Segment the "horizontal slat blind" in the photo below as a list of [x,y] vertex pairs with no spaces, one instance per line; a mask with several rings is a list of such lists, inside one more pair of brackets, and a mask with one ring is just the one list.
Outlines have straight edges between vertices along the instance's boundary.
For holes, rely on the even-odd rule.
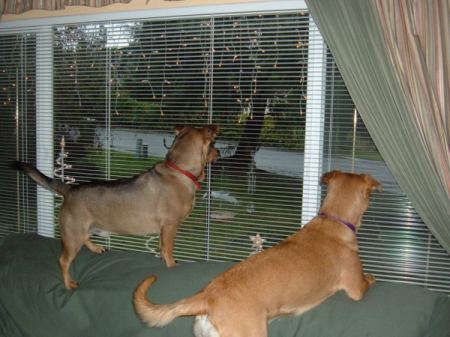
[[[175,254],[178,260],[240,260],[256,250],[250,238],[259,233],[265,241],[264,247],[272,246],[296,230],[318,210],[318,201],[325,191],[317,186],[318,178],[324,172],[334,169],[370,173],[384,185],[385,192],[374,196],[358,236],[365,268],[381,279],[413,283],[448,292],[450,288],[450,258],[429,232],[386,167],[354,107],[332,58],[306,12],[298,11],[287,13],[262,13],[239,15],[220,15],[184,18],[94,22],[53,26],[49,31],[33,33],[9,32],[0,35],[1,94],[1,160],[22,159],[59,174],[64,163],[64,176],[77,182],[127,177],[148,169],[156,162],[162,161],[173,138],[172,129],[177,124],[218,124],[222,130],[216,144],[223,157],[208,170],[208,176],[199,192],[193,213],[181,226],[176,239]],[[58,236],[57,219],[61,198],[38,194],[34,183],[5,169],[0,178],[5,189],[0,191],[2,203],[0,235],[16,232],[38,231]],[[158,252],[158,236],[112,236],[95,240],[111,248]]]
[[[297,13],[281,15],[272,14],[236,17],[214,18],[213,97],[213,120],[222,126],[228,148],[223,150],[225,159],[213,168],[211,227],[210,259],[238,259],[249,254],[251,247],[250,236],[260,233],[268,245],[272,245],[299,228],[300,223],[302,187],[300,180],[302,174],[301,155],[304,145],[304,136],[306,97],[306,75],[308,56],[308,15]],[[235,201],[227,200],[226,196],[235,197]]]
[[27,231],[36,231],[37,218],[36,209],[36,186],[21,177],[7,167],[8,162],[20,157],[32,162],[36,160],[35,146],[36,142],[35,107],[36,85],[35,81],[36,67],[35,61],[36,47],[36,34],[12,31],[7,34],[0,34],[0,162],[0,183],[2,187],[0,191],[0,237],[11,233]]
[[327,81],[331,87],[327,94],[325,128],[324,159],[324,171],[335,169],[358,172],[365,172],[370,174],[380,181],[384,187],[384,193],[376,193],[372,199],[370,206],[364,217],[363,225],[358,234],[360,253],[366,271],[374,273],[380,280],[397,281],[422,285],[432,289],[443,291],[448,293],[450,289],[450,257],[428,230],[408,199],[402,191],[386,166],[354,106],[331,55],[328,54]]
[[[306,73],[308,58],[308,15],[295,13],[201,18],[104,23],[56,27],[54,40],[55,108],[55,132],[57,139],[64,135],[69,156],[65,160],[73,166],[68,172],[79,181],[90,179],[107,179],[129,176],[150,167],[156,161],[161,161],[166,151],[163,140],[170,146],[171,130],[176,124],[218,123],[222,130],[218,145],[224,157],[212,168],[209,185],[198,193],[196,207],[191,217],[183,224],[177,236],[176,254],[179,259],[241,259],[252,251],[251,235],[261,233],[268,244],[274,244],[298,228],[301,211],[301,152],[303,148],[306,95]],[[126,237],[114,237],[106,243],[112,247],[143,250],[157,250],[158,238]],[[293,155],[287,167],[276,161],[287,155]]]

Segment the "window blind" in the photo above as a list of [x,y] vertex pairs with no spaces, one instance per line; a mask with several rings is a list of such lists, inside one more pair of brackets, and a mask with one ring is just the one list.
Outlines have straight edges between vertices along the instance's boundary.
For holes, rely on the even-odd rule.
[[429,288],[445,292],[449,292],[450,276],[450,259],[448,254],[440,245],[426,227],[422,220],[387,168],[351,99],[331,55],[327,56],[327,75],[330,88],[327,92],[324,145],[324,170],[338,169],[346,171],[363,172],[369,173],[381,182],[384,187],[384,192],[375,194],[364,217],[363,224],[358,233],[358,240],[360,248],[360,255],[366,271],[375,274],[379,280],[395,281],[423,285]]
[[25,180],[17,178],[17,174],[5,165],[11,160],[20,157],[32,162],[36,160],[35,148],[36,140],[35,125],[36,92],[35,88],[36,68],[35,70],[36,38],[35,33],[17,32],[12,32],[8,34],[0,34],[0,162],[0,182],[2,187],[0,194],[0,237],[16,232],[36,231],[37,220],[36,215],[36,187]]
[[[196,195],[196,205],[192,214],[180,227],[175,243],[175,257],[179,260],[239,260],[258,250],[250,238],[260,233],[266,249],[297,230],[317,212],[324,190],[317,184],[321,174],[332,169],[370,173],[384,185],[385,192],[374,197],[358,234],[364,267],[380,279],[418,284],[437,290],[450,291],[450,258],[429,232],[385,165],[356,110],[330,54],[306,10],[235,14],[86,22],[54,25],[26,31],[1,31],[1,133],[2,139],[0,159],[5,162],[16,158],[34,163],[47,174],[57,176],[69,183],[127,177],[146,170],[163,159],[173,138],[172,129],[177,124],[219,124],[221,132],[216,144],[223,157],[210,167],[202,189]],[[37,231],[44,235],[58,237],[57,219],[61,199],[37,188],[33,182],[2,167],[1,183],[6,188],[1,190],[0,235],[16,232]],[[158,254],[158,236],[112,236],[108,238],[94,237],[96,241],[110,248],[144,251]]]
[[[299,227],[302,190],[300,180],[302,169],[300,159],[304,141],[306,94],[306,72],[308,60],[308,33],[309,17],[305,13],[255,15],[193,18],[188,19],[127,21],[60,26],[54,27],[54,106],[55,150],[64,135],[67,164],[73,166],[66,172],[80,181],[95,179],[111,179],[134,175],[162,160],[172,139],[172,128],[177,124],[219,124],[222,130],[217,145],[223,156],[211,169],[208,184],[197,194],[197,204],[191,217],[181,226],[176,243],[176,257],[186,259],[240,259],[252,251],[251,236],[259,233],[272,245]],[[112,237],[105,243],[111,247],[157,251],[158,237]],[[276,157],[293,156],[287,168],[278,164]]]

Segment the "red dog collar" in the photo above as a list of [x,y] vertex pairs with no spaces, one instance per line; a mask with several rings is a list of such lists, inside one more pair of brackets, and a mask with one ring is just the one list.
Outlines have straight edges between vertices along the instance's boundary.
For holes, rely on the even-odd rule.
[[169,160],[166,160],[165,162],[166,166],[167,166],[181,173],[193,181],[196,188],[198,191],[201,187],[201,185],[199,182],[197,177],[191,173],[178,167],[175,163]]

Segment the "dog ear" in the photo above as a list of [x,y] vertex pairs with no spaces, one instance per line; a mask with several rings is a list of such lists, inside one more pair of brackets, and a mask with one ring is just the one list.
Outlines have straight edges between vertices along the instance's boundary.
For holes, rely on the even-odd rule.
[[339,174],[342,172],[334,170],[326,173],[322,175],[321,179],[321,183],[326,185],[330,184],[328,183]]
[[183,125],[177,125],[174,128],[174,132],[176,137],[177,136],[181,133],[185,131],[189,128],[189,126]]
[[383,192],[384,190],[383,186],[375,179],[371,176],[367,174],[361,174],[368,183],[370,191],[371,192],[377,191],[378,192]]
[[215,125],[206,125],[204,128],[204,129],[206,133],[206,137],[211,140],[215,139],[219,132],[219,126]]

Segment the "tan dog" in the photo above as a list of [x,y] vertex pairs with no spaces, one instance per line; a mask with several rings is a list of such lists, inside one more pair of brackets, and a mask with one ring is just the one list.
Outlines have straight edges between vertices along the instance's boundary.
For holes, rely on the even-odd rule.
[[360,226],[362,217],[368,206],[370,193],[375,190],[382,191],[381,185],[373,178],[364,174],[360,175],[333,171],[322,176],[322,182],[328,185],[328,192],[318,216],[313,219],[302,229],[279,244],[241,262],[219,275],[197,294],[174,303],[161,305],[150,303],[146,296],[148,287],[156,280],[156,276],[150,276],[139,285],[134,294],[134,306],[139,317],[150,326],[164,326],[178,316],[197,315],[194,332],[197,337],[267,337],[267,321],[278,316],[293,314],[299,315],[316,306],[337,291],[342,289],[354,300],[360,300],[375,279],[372,275],[364,275],[358,253],[358,246],[354,230]]
[[218,132],[218,126],[209,125],[202,128],[183,126],[175,127],[175,139],[166,156],[166,162],[157,164],[150,170],[128,179],[100,182],[90,182],[77,185],[67,185],[56,179],[49,178],[27,163],[15,162],[15,168],[24,172],[40,185],[65,197],[61,207],[59,220],[62,240],[62,253],[59,260],[63,278],[66,288],[74,288],[78,285],[70,276],[69,267],[83,244],[94,253],[102,253],[105,249],[90,241],[90,233],[95,232],[141,235],[160,233],[160,248],[162,258],[168,267],[176,265],[172,255],[174,240],[178,227],[191,212],[194,206],[196,189],[200,188],[199,180],[204,179],[204,169],[206,164],[215,160],[219,154],[213,145],[214,140]]

